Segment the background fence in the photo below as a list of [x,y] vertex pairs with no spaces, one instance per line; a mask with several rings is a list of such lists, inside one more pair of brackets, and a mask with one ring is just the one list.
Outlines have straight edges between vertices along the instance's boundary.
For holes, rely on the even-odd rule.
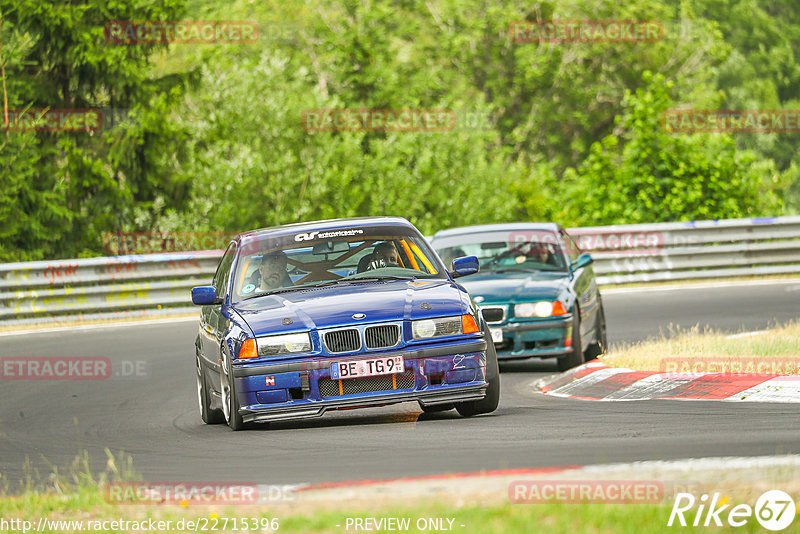
[[[134,255],[83,259],[0,264],[0,325],[65,320],[191,312],[190,287],[209,284],[223,251],[213,250],[196,252]],[[624,283],[759,275],[800,273],[800,217],[765,218],[572,228],[568,230],[581,248],[592,253],[595,260],[594,269],[601,285]]]

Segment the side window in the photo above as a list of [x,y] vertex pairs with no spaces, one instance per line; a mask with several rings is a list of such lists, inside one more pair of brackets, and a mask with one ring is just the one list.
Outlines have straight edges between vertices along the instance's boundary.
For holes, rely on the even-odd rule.
[[559,232],[565,248],[565,250],[570,260],[573,261],[577,259],[581,252],[572,239],[567,233],[562,230]]
[[226,250],[221,260],[213,279],[213,284],[216,290],[216,294],[222,297],[225,293],[227,280],[228,281],[236,249],[235,243],[232,242]]

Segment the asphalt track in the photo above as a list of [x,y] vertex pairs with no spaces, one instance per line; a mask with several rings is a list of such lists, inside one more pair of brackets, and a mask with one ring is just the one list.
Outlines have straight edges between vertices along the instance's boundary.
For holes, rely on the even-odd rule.
[[[132,372],[131,362],[144,362],[133,376],[87,381],[0,381],[0,479],[14,487],[22,477],[26,457],[45,475],[52,465],[65,466],[82,450],[89,451],[95,471],[105,468],[105,449],[132,454],[134,468],[148,481],[229,481],[279,484],[385,478],[509,468],[580,465],[611,462],[715,456],[751,456],[800,453],[800,422],[795,405],[781,404],[661,401],[604,403],[547,397],[534,393],[531,383],[556,371],[553,361],[517,362],[503,366],[501,405],[494,414],[464,420],[454,412],[421,416],[415,404],[331,413],[320,419],[282,423],[235,434],[223,426],[204,426],[197,415],[193,360],[194,320],[167,324],[141,324],[0,337],[0,356],[90,356],[111,358],[116,372]],[[666,332],[669,324],[686,328],[700,323],[731,332],[755,330],[800,317],[800,282],[781,282],[609,292],[604,296],[611,344],[629,342]]]

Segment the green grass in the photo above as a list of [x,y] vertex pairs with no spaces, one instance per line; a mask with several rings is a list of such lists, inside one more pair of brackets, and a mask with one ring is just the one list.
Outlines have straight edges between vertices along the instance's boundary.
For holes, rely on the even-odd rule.
[[[518,533],[523,532],[574,533],[613,533],[678,532],[697,529],[668,527],[667,523],[671,509],[671,505],[619,504],[497,504],[483,506],[478,503],[461,506],[443,501],[435,501],[406,506],[396,503],[367,509],[357,504],[342,505],[342,509],[335,511],[317,511],[307,504],[301,507],[306,510],[273,510],[244,507],[210,510],[202,510],[198,507],[116,506],[104,502],[100,489],[80,488],[77,493],[67,496],[26,494],[19,498],[0,498],[0,517],[26,519],[36,525],[40,517],[65,520],[140,520],[151,517],[157,520],[170,521],[173,526],[180,520],[200,520],[202,525],[212,525],[215,521],[220,528],[227,517],[230,527],[223,531],[232,532],[232,519],[252,518],[277,519],[280,533],[330,533],[357,532],[353,527],[346,529],[348,518],[409,518],[411,527],[407,532],[418,532],[417,522],[432,518],[443,518],[443,525],[448,526],[448,519],[453,519],[452,531],[459,533]],[[758,525],[753,518],[745,527],[714,529],[719,532],[759,532]],[[42,532],[81,532],[78,530],[47,530]],[[102,532],[125,532],[110,529]]]
[[606,365],[644,371],[656,371],[739,372],[752,373],[763,372],[788,375],[800,375],[800,322],[796,321],[752,336],[737,337],[711,330],[700,332],[697,327],[685,332],[675,332],[669,337],[663,336],[659,339],[648,340],[613,350],[612,354],[601,359]]
[[[398,532],[515,533],[529,532],[568,533],[624,533],[694,531],[693,527],[667,527],[672,500],[668,496],[662,504],[512,504],[504,492],[483,492],[481,484],[462,486],[463,491],[439,492],[435,498],[420,496],[410,498],[393,495],[384,489],[372,491],[369,487],[360,488],[357,498],[336,489],[298,493],[292,501],[282,501],[270,506],[198,505],[193,504],[171,505],[108,502],[103,488],[112,483],[138,480],[129,456],[120,453],[116,456],[107,451],[106,469],[96,475],[91,473],[88,454],[84,453],[63,470],[50,465],[52,472],[44,477],[28,464],[19,487],[10,489],[8,480],[0,477],[4,489],[0,490],[0,520],[30,521],[30,531],[36,531],[41,517],[51,521],[83,521],[82,526],[43,527],[39,532],[134,532],[133,525],[107,525],[103,528],[94,528],[98,521],[169,521],[167,532],[195,531],[185,523],[190,520],[199,524],[198,532],[244,532],[241,521],[256,519],[263,529],[247,529],[252,532],[309,533],[392,532],[388,530],[356,530],[352,522],[356,519],[408,519],[410,528]],[[745,527],[714,529],[719,532],[759,532],[758,523],[752,518]],[[418,529],[429,519],[439,520],[444,527],[452,526],[452,530]],[[0,532],[22,532],[19,523],[15,529],[0,527]],[[182,531],[176,528],[180,521],[185,522]]]

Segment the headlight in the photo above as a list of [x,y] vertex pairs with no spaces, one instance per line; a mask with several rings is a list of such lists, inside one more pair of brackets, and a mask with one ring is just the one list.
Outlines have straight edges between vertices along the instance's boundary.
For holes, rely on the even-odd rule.
[[311,350],[311,344],[308,332],[261,337],[257,338],[258,354],[260,357],[291,353],[307,352]]
[[566,310],[560,301],[541,301],[533,303],[522,303],[514,305],[514,315],[521,318],[540,317],[547,317],[566,314]]
[[417,320],[412,322],[412,333],[413,339],[423,339],[437,337],[456,335],[463,333],[462,322],[462,316],[449,317],[432,319]]

